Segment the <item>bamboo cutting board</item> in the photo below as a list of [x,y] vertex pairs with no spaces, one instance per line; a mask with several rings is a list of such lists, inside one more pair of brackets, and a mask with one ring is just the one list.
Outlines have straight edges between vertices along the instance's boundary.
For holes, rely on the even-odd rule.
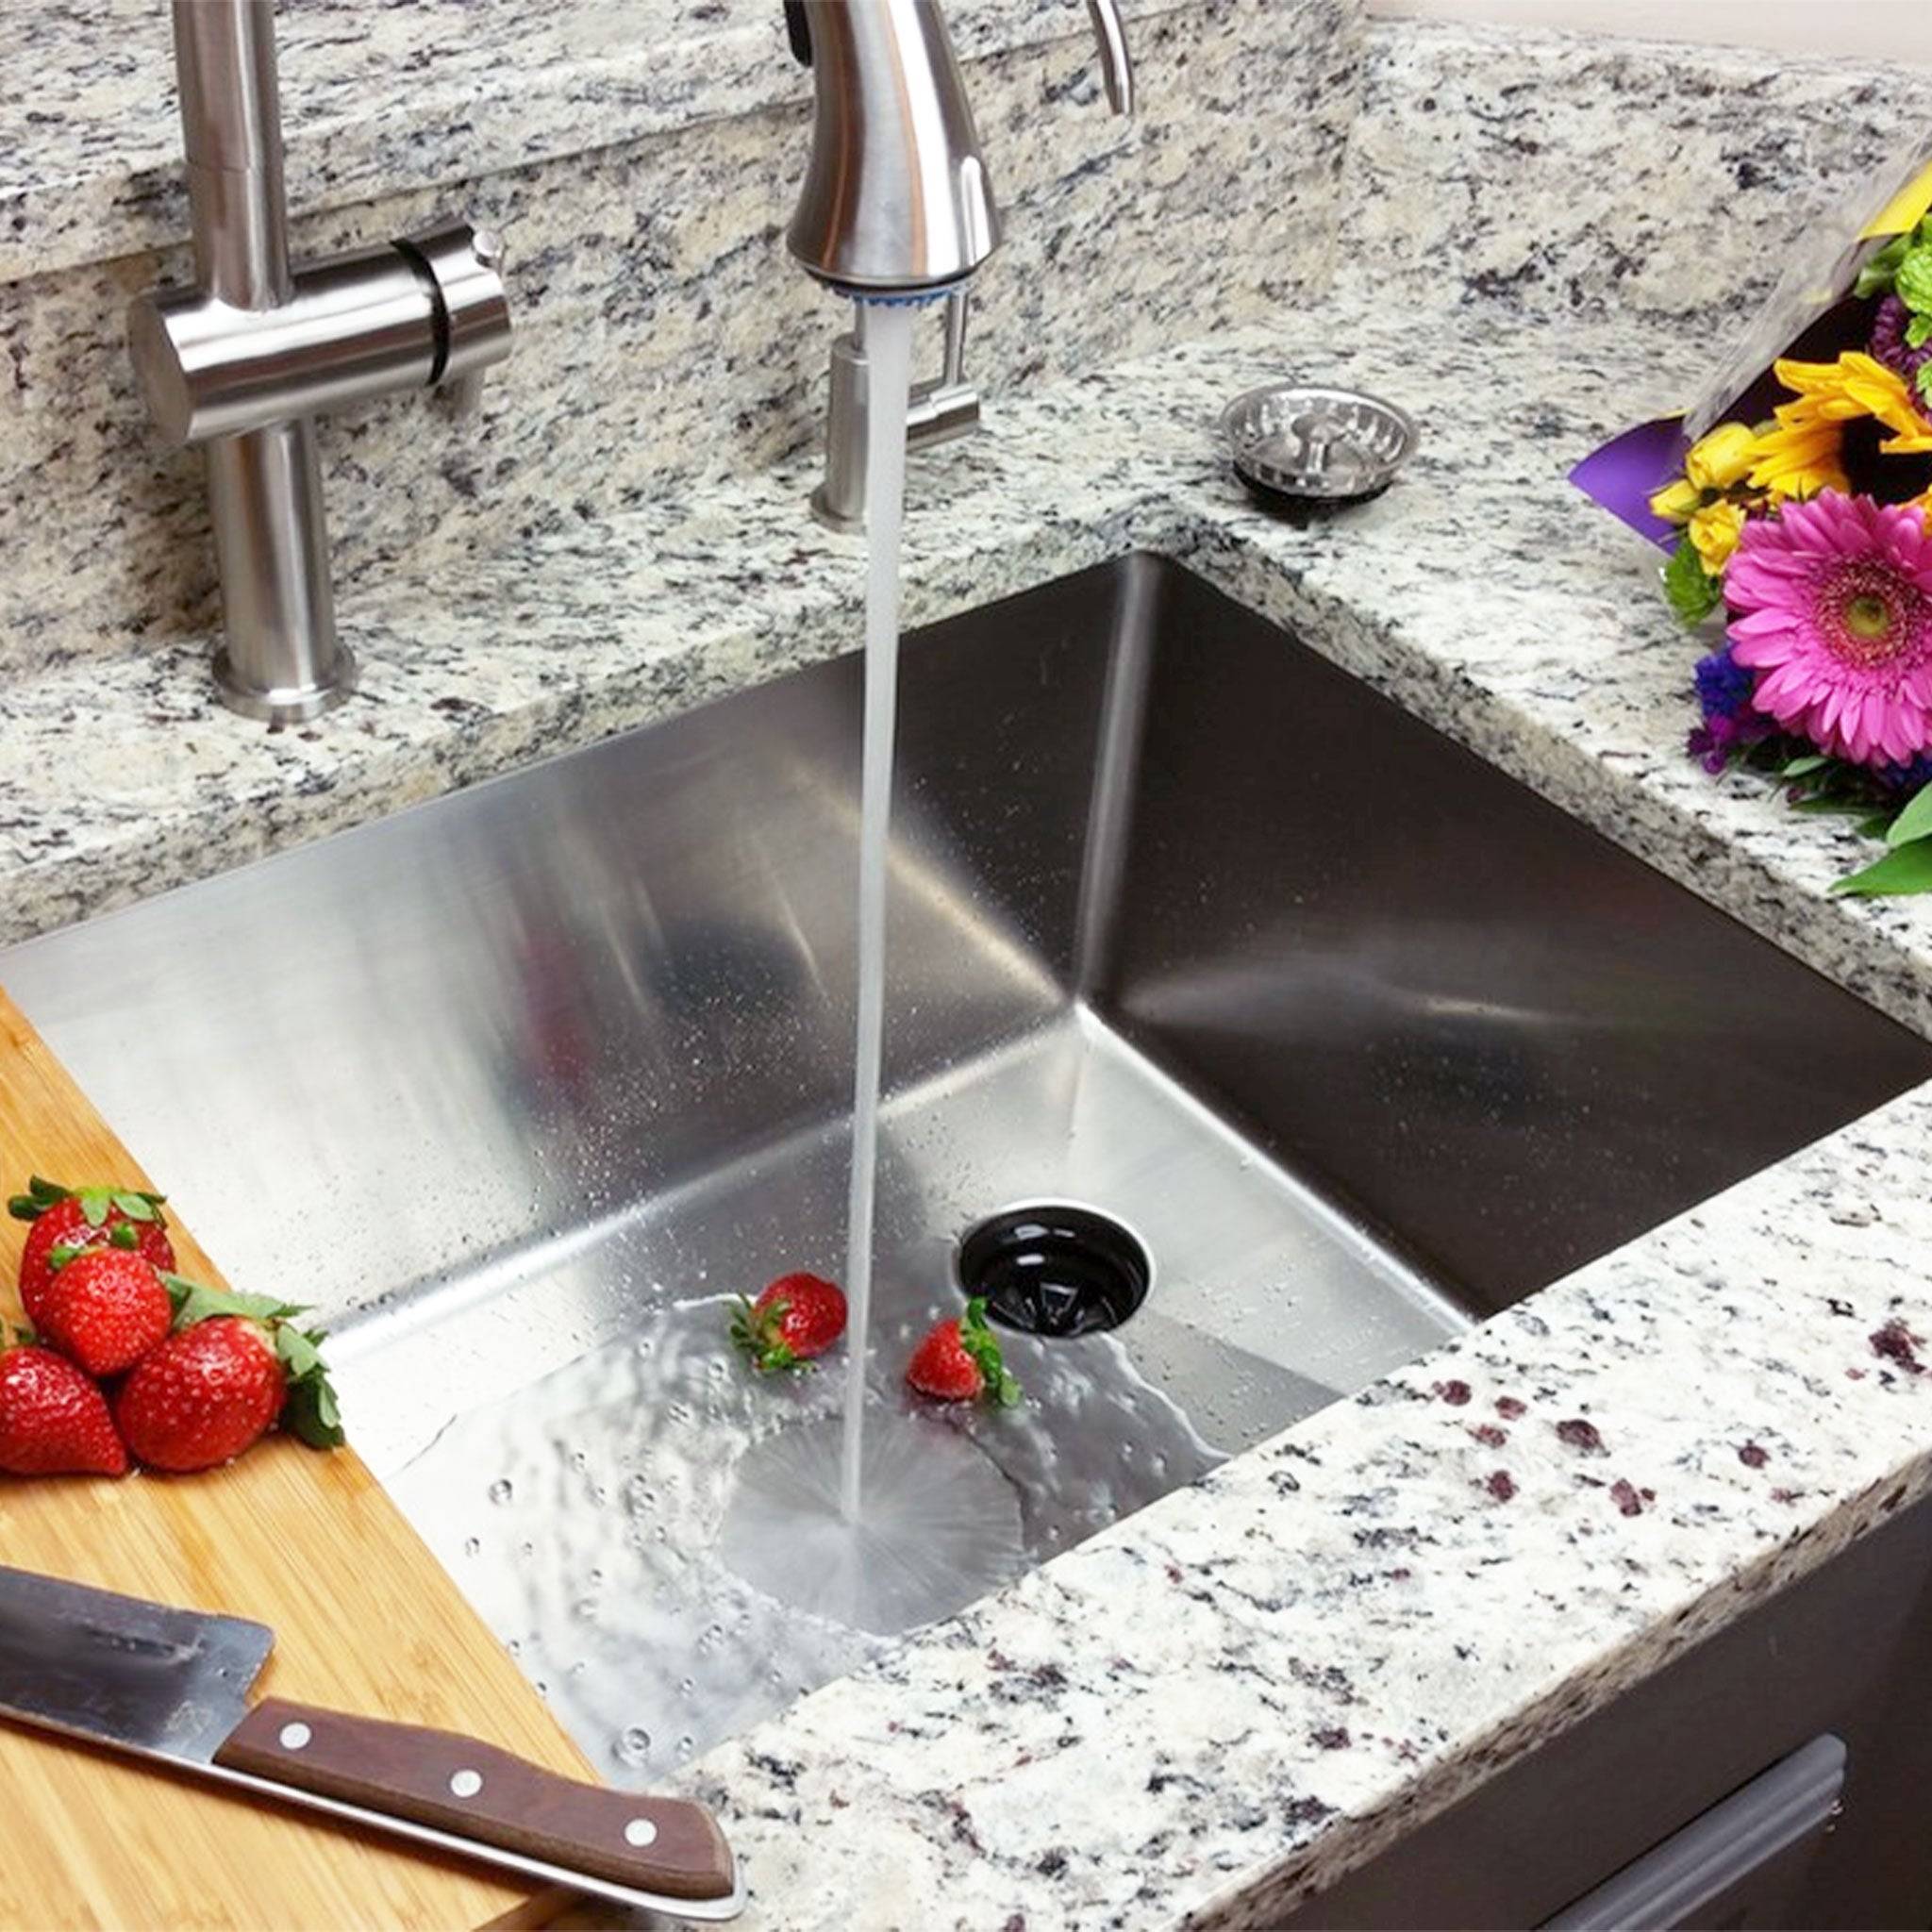
[[[0,1562],[173,1604],[257,1619],[275,1628],[277,1642],[257,1692],[463,1732],[571,1776],[590,1775],[585,1760],[352,1450],[320,1454],[276,1437],[227,1470],[184,1477],[0,1479]],[[510,1876],[432,1857],[0,1722],[0,1803],[6,1824],[0,1861],[0,1927],[232,1928],[243,1932],[542,1924],[564,1901],[558,1893],[533,1897]],[[0,1194],[18,1191],[30,1170],[69,1181],[157,1185],[142,1173],[4,991],[0,990]],[[25,1224],[0,1220],[0,1311],[19,1320],[14,1286]],[[214,1283],[222,1278],[186,1229],[170,1227],[182,1273]]]

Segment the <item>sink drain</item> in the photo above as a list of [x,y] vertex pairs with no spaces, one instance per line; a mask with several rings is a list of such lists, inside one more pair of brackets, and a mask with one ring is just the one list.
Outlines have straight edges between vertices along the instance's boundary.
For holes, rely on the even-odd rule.
[[1152,1265],[1142,1243],[1123,1224],[1095,1210],[1071,1204],[1030,1204],[1005,1210],[978,1224],[964,1238],[957,1257],[960,1284],[969,1295],[985,1297],[991,1318],[1006,1326],[1041,1336],[1069,1337],[1110,1329],[1126,1321],[1143,1302],[1152,1280]]

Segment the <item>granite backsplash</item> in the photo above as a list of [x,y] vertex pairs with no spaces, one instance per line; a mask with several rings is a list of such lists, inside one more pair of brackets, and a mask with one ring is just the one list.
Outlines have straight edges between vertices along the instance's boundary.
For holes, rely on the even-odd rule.
[[[1777,272],[1784,238],[1932,121],[1932,72],[1785,61],[1749,52],[1362,18],[1360,0],[1146,0],[1130,10],[1141,109],[1131,125],[1107,115],[1080,8],[1066,0],[957,0],[950,10],[1008,223],[1006,245],[978,279],[968,365],[992,398],[1320,301],[1338,271],[1441,315],[1444,296],[1539,326],[1611,313],[1655,315],[1693,387],[1707,357],[1682,331],[1742,316]],[[795,454],[820,433],[825,353],[843,312],[788,261],[781,234],[806,155],[808,92],[766,0],[599,0],[546,10],[526,0],[469,0],[462,35],[426,47],[423,25],[452,7],[317,0],[285,11],[283,72],[296,252],[311,258],[460,211],[505,236],[518,340],[472,418],[406,396],[325,419],[321,431],[338,583],[346,591],[680,491]],[[163,447],[135,394],[120,318],[134,293],[187,275],[179,208],[172,83],[158,8],[108,0],[125,31],[103,35],[91,8],[42,8],[28,38],[45,84],[0,172],[0,339],[14,406],[0,414],[0,675],[8,678],[211,633],[218,619],[199,453]]]
[[[826,352],[844,312],[788,260],[781,237],[807,154],[808,86],[768,33],[774,8],[756,0],[757,33],[727,34],[754,0],[709,8],[711,42],[734,52],[713,89],[686,75],[683,92],[606,102],[578,124],[578,151],[453,180],[450,159],[501,149],[477,136],[419,142],[419,186],[294,217],[296,254],[310,258],[461,212],[504,236],[517,335],[511,361],[491,377],[481,414],[462,419],[408,395],[324,420],[321,440],[339,584],[432,565],[452,533],[465,545],[556,526],[786,456],[818,434]],[[1141,108],[1131,124],[1108,114],[1081,8],[1008,0],[959,10],[969,85],[1007,224],[1006,244],[978,278],[968,367],[992,396],[1146,352],[1319,296],[1332,269],[1344,148],[1359,92],[1359,0],[1210,0],[1134,13]],[[15,406],[0,416],[0,675],[16,678],[90,656],[110,658],[215,625],[214,580],[199,453],[163,447],[136,395],[121,326],[126,301],[148,286],[188,277],[187,251],[177,243],[0,284],[0,336]],[[106,214],[73,184],[46,183],[25,200],[55,246],[145,232],[158,193],[149,174],[115,176],[124,199]],[[334,202],[344,179],[390,178],[395,158],[367,127],[332,138],[346,158],[325,175],[296,158],[305,138],[291,110],[291,179]],[[769,53],[783,84],[780,102],[719,115],[743,99],[745,45]],[[608,138],[624,110],[664,122],[682,100],[689,125],[624,141]],[[565,137],[541,73],[532,75],[533,115],[552,144]],[[140,125],[173,108],[151,75]],[[284,92],[295,92],[301,33],[283,52]]]
[[[1769,52],[1441,23],[1380,21],[1368,33],[1361,116],[1352,136],[1347,172],[1347,261],[1388,283],[1391,299],[1496,304],[1527,321],[1655,317],[1660,352],[1681,359],[1691,384],[1721,354],[1723,329],[1748,315],[1783,270],[1787,240],[1821,212],[1869,192],[1874,171],[1898,163],[1932,126],[1932,69],[1788,58]],[[1710,329],[1709,341],[1686,341],[1685,327]]]

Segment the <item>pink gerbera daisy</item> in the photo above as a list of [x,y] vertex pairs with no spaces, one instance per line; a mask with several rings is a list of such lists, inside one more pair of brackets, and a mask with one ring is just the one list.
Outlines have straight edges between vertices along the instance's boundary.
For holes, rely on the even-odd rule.
[[1831,755],[1874,768],[1906,763],[1932,745],[1932,536],[1920,510],[1826,491],[1808,502],[1787,504],[1775,517],[1748,522],[1723,580],[1726,601],[1738,614],[1728,628],[1735,660],[1757,673],[1752,705]]

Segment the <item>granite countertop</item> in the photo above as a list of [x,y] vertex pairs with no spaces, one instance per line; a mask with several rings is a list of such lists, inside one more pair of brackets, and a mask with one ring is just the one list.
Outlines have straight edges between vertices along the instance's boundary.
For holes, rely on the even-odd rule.
[[[1932,1334],[1932,1288],[1909,1258],[1932,1243],[1932,1087],[1816,1144],[1127,1520],[699,1763],[685,1779],[717,1804],[748,1869],[758,1926],[1262,1924],[1932,1486],[1932,1390],[1912,1341]],[[1854,846],[1840,825],[1793,817],[1749,779],[1711,780],[1682,756],[1691,650],[1649,591],[1643,546],[1567,487],[1564,471],[1604,431],[1662,406],[1653,333],[1625,325],[1526,330],[1507,315],[1420,310],[1342,291],[1318,313],[1170,353],[1000,407],[984,434],[914,464],[908,537],[908,623],[918,623],[1141,545],[1165,550],[1900,1019],[1932,1033],[1932,905],[1829,900]],[[855,642],[859,549],[808,521],[797,469],[461,562],[445,577],[349,601],[342,615],[366,666],[364,693],[315,728],[269,735],[214,708],[198,652],[56,674],[8,693],[0,726],[0,922],[18,936],[772,675]],[[1422,420],[1424,447],[1398,488],[1360,511],[1298,527],[1258,512],[1223,472],[1210,429],[1221,402],[1246,384],[1291,370],[1335,375],[1391,393]]]

